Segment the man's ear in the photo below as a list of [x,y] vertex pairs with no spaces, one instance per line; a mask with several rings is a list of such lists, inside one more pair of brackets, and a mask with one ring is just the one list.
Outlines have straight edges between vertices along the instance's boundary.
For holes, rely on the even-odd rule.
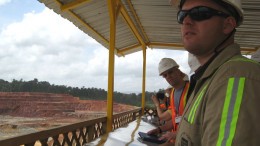
[[235,29],[237,25],[236,20],[235,18],[230,16],[231,17],[227,17],[224,21],[224,24],[223,31],[225,34],[229,34],[230,33]]

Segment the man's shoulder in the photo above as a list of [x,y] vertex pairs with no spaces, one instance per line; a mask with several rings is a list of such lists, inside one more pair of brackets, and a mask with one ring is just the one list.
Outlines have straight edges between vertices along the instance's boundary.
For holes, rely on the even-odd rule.
[[260,72],[260,64],[252,60],[240,55],[233,57],[227,61],[218,69],[217,74],[219,74],[223,77],[228,77],[226,78],[233,77],[244,77],[259,78],[260,80],[260,76],[258,75]]
[[242,72],[246,69],[248,69],[254,71],[254,70],[256,71],[260,69],[260,65],[259,63],[255,61],[245,57],[241,55],[237,55],[239,56],[235,56],[230,59],[223,64],[223,66],[227,68],[232,69],[239,71],[243,71]]

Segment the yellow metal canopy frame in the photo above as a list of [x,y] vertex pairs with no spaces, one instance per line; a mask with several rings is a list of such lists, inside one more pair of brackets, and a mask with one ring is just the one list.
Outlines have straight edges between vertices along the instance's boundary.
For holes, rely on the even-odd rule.
[[[177,8],[170,5],[169,0],[37,0],[40,2],[45,4],[45,6],[51,9],[64,18],[70,21],[81,30],[93,38],[109,50],[108,86],[107,105],[108,105],[107,120],[107,132],[112,131],[113,105],[114,77],[114,65],[115,55],[120,56],[124,56],[139,51],[143,51],[143,63],[142,108],[144,108],[145,102],[145,86],[146,64],[146,49],[150,48],[167,49],[184,50],[183,46],[181,42],[180,27],[176,20]],[[237,29],[235,41],[241,45],[241,52],[244,54],[249,54],[257,50],[260,46],[260,0],[242,0],[242,7],[245,15],[243,24]]]

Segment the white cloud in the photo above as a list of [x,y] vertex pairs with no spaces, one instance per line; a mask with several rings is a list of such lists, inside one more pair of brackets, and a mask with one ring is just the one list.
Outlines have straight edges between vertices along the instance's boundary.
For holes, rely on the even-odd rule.
[[4,4],[11,2],[11,0],[0,0],[0,6],[2,5],[6,5]]
[[[93,87],[107,89],[108,59],[108,50],[103,47],[87,35],[74,26],[73,24],[57,15],[57,14],[46,8],[40,13],[36,13],[34,12],[25,14],[22,21],[10,24],[0,32],[0,63],[1,67],[0,72],[0,78],[10,81],[14,79],[32,80],[36,78],[40,81],[47,81],[54,84],[83,87]],[[115,56],[115,75],[114,90],[122,92],[126,92],[130,91],[135,92],[141,92],[142,86],[142,52],[136,52],[136,53],[119,58]],[[166,57],[170,57],[176,60],[176,62],[180,64],[181,68],[187,74],[189,70],[187,63],[187,53],[183,51],[162,50],[156,49],[147,49],[147,69],[146,78],[147,91],[153,91],[169,86],[158,74],[157,66],[161,58]]]
[[[147,51],[146,80],[146,90],[149,91],[156,91],[159,89],[168,87],[168,83],[160,76],[158,74],[158,64],[161,59],[165,57],[173,58],[180,65],[180,69],[185,73],[189,73],[189,68],[187,62],[187,52],[183,51],[164,50],[158,49],[148,49]],[[137,52],[129,55],[124,58],[119,58],[115,61],[118,63],[116,67],[116,73],[115,80],[116,78],[115,86],[115,90],[119,89],[125,91],[129,90],[141,92],[142,90],[142,61],[143,63],[142,56],[142,52]]]

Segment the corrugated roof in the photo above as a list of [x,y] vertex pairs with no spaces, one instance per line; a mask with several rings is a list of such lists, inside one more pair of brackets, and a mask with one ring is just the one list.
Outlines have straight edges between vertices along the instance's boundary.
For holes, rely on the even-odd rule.
[[[180,27],[176,20],[177,9],[171,6],[168,0],[118,0],[118,6],[117,11],[118,13],[116,27],[116,52],[118,56],[126,55],[137,51],[142,50],[142,41],[149,48],[183,49],[181,42]],[[107,0],[38,0],[43,3],[49,8],[54,10],[58,14],[72,22],[80,29],[100,43],[106,48],[109,48],[109,39],[110,25]],[[244,11],[244,23],[237,29],[236,36],[236,40],[242,47],[242,53],[247,54],[258,49],[260,46],[260,0],[242,0],[242,7]]]

